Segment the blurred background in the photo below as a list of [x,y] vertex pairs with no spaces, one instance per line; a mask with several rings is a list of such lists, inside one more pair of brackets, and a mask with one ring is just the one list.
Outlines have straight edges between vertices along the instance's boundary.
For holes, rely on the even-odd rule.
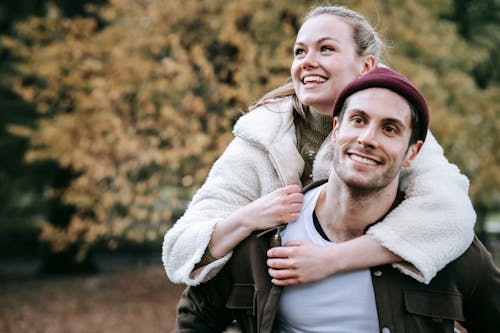
[[[232,138],[231,129],[236,119],[262,94],[288,81],[294,38],[305,13],[319,2],[286,0],[243,0],[227,1],[205,0],[32,0],[14,1],[0,0],[0,332],[167,332],[172,329],[175,304],[183,286],[171,286],[162,270],[160,258],[162,236],[182,213],[194,192],[202,184],[211,165]],[[370,1],[335,1],[365,15],[390,45],[383,61],[410,78],[424,93],[432,109],[431,129],[450,159],[470,180],[470,194],[478,216],[475,231],[500,263],[500,119],[498,115],[500,71],[500,0],[378,0]]]

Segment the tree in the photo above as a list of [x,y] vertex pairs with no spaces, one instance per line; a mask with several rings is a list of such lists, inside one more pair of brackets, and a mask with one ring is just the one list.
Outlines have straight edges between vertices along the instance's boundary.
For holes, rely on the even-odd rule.
[[[76,209],[68,226],[58,226],[52,221],[42,222],[42,239],[50,242],[54,251],[60,251],[75,243],[79,244],[81,260],[90,246],[100,239],[106,239],[112,247],[122,236],[139,242],[156,239],[165,231],[172,214],[192,193],[191,189],[199,185],[206,176],[208,168],[229,141],[232,122],[242,108],[267,89],[285,81],[288,65],[289,44],[278,39],[282,36],[270,33],[285,28],[291,36],[295,31],[285,5],[268,1],[258,1],[256,5],[269,7],[270,11],[254,15],[254,2],[226,4],[191,1],[184,3],[114,1],[102,9],[88,8],[97,18],[91,17],[70,19],[61,17],[54,10],[45,18],[34,18],[17,26],[15,38],[3,38],[3,46],[9,48],[16,62],[12,78],[13,89],[27,101],[36,103],[41,117],[37,127],[31,131],[27,127],[10,126],[11,132],[29,137],[32,148],[26,156],[27,161],[54,160],[64,169],[71,169],[75,177],[68,186],[52,191]],[[256,44],[259,39],[264,40],[258,52],[248,47]],[[275,20],[274,14],[281,9],[282,20]],[[268,76],[268,71],[276,72],[274,78]]]
[[[436,20],[438,18],[447,18],[457,11],[450,1],[423,1],[406,9],[406,17],[402,12],[397,21],[390,21],[394,25],[387,27],[392,40],[397,41],[396,48],[402,52],[395,52],[391,64],[408,75],[424,92],[430,103],[432,115],[431,128],[446,152],[447,157],[458,165],[471,181],[470,193],[478,216],[477,231],[483,235],[484,218],[488,212],[496,210],[500,207],[500,161],[499,138],[500,122],[497,116],[497,109],[500,93],[497,81],[492,80],[489,85],[481,84],[481,79],[477,77],[477,68],[490,63],[491,49],[480,43],[464,39],[460,32],[462,27],[444,19]],[[473,27],[476,31],[482,29],[494,31],[499,29],[499,23],[486,22],[483,28],[476,22]],[[389,4],[390,11],[399,10]],[[401,22],[412,27],[408,30]],[[495,71],[495,66],[491,66],[491,72]]]
[[474,69],[473,73],[477,83],[480,87],[485,88],[492,84],[500,84],[500,1],[496,0],[454,0],[452,12],[444,16],[457,23],[459,34],[467,40],[476,45],[480,45],[488,50],[489,56],[482,62],[477,64]]
[[[34,18],[17,25],[15,37],[2,39],[2,45],[12,52],[12,87],[23,99],[36,105],[41,119],[34,128],[11,126],[10,132],[29,138],[32,147],[26,156],[27,161],[51,160],[72,173],[72,180],[68,185],[52,191],[75,210],[68,225],[58,226],[48,219],[42,223],[42,239],[50,243],[56,252],[77,243],[81,260],[92,245],[104,238],[112,248],[122,236],[139,242],[159,239],[167,229],[175,211],[180,210],[206,177],[209,167],[231,139],[230,127],[242,111],[265,92],[286,82],[289,76],[293,41],[303,14],[316,2],[256,0],[215,2],[209,1],[113,0],[103,7],[87,6],[87,17],[67,19],[53,10],[45,17]],[[384,34],[394,43],[388,63],[408,76],[426,93],[433,111],[432,128],[452,159],[473,179],[472,195],[476,203],[494,204],[493,196],[498,195],[498,171],[488,163],[499,159],[488,150],[498,143],[496,138],[477,138],[475,124],[485,121],[492,134],[499,129],[494,117],[496,89],[479,90],[469,74],[474,65],[486,56],[484,50],[472,47],[458,36],[454,24],[440,19],[443,10],[450,10],[447,1],[408,1],[403,4],[398,1],[348,1],[349,7],[375,19],[379,16]]]
[[[43,161],[27,164],[23,162],[23,156],[30,142],[24,138],[10,134],[7,130],[7,125],[33,126],[37,116],[34,105],[23,101],[11,91],[10,83],[4,78],[7,72],[9,51],[5,48],[0,48],[0,108],[2,112],[0,116],[0,158],[3,162],[0,166],[0,181],[2,185],[0,189],[0,251],[3,256],[34,255],[40,253],[40,246],[36,240],[38,232],[33,225],[38,216],[48,215],[53,216],[65,210],[65,206],[53,199],[48,201],[43,195],[47,187],[63,174],[56,164],[50,161]],[[46,12],[48,0],[29,0],[21,2],[0,2],[0,34],[11,34],[15,22],[23,20],[32,15],[42,15]],[[77,0],[69,2],[55,0],[63,16],[72,17],[79,11],[84,2],[103,2],[99,0]]]

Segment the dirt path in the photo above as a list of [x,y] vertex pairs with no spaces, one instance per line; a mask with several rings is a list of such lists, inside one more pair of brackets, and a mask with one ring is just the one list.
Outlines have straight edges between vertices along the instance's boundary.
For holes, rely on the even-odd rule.
[[184,286],[170,284],[161,266],[137,267],[105,272],[97,275],[64,278],[40,279],[25,278],[18,280],[0,281],[0,333],[97,333],[101,332],[116,333],[165,333],[172,332],[175,316],[175,307]]

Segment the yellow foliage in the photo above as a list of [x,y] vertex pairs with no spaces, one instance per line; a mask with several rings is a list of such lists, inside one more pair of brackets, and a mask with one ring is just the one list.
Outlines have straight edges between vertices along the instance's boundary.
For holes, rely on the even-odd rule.
[[[182,208],[185,202],[204,180],[211,165],[232,138],[231,127],[240,113],[265,92],[287,82],[294,38],[301,18],[317,1],[267,0],[216,1],[111,0],[103,7],[88,6],[88,10],[105,22],[101,28],[94,17],[68,19],[51,12],[51,16],[31,19],[16,26],[16,38],[0,38],[0,44],[12,52],[15,68],[11,81],[13,89],[26,101],[36,103],[41,118],[34,130],[10,126],[11,133],[30,138],[31,148],[25,157],[28,161],[53,160],[78,174],[64,192],[63,200],[75,206],[77,211],[67,228],[59,229],[46,222],[42,223],[42,239],[51,242],[56,251],[76,242],[82,243],[81,257],[97,239],[104,238],[114,248],[119,237],[126,237],[140,242],[158,237],[170,224],[174,211]],[[451,160],[457,163],[472,180],[471,193],[474,200],[489,204],[499,185],[498,121],[497,116],[498,86],[481,92],[467,73],[485,54],[482,50],[473,48],[458,37],[452,24],[439,19],[443,9],[450,8],[449,1],[341,1],[364,15],[383,32],[391,47],[387,60],[390,66],[410,77],[425,93],[432,108],[432,128]]]

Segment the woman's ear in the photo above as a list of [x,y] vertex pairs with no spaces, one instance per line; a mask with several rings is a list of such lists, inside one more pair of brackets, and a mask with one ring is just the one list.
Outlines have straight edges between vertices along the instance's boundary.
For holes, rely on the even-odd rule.
[[361,76],[376,68],[376,60],[374,56],[372,55],[366,55],[363,64],[363,66],[360,72],[360,76]]
[[404,167],[410,167],[412,162],[416,157],[421,149],[423,145],[423,141],[419,140],[414,144],[410,145],[410,146],[406,154],[403,164]]

